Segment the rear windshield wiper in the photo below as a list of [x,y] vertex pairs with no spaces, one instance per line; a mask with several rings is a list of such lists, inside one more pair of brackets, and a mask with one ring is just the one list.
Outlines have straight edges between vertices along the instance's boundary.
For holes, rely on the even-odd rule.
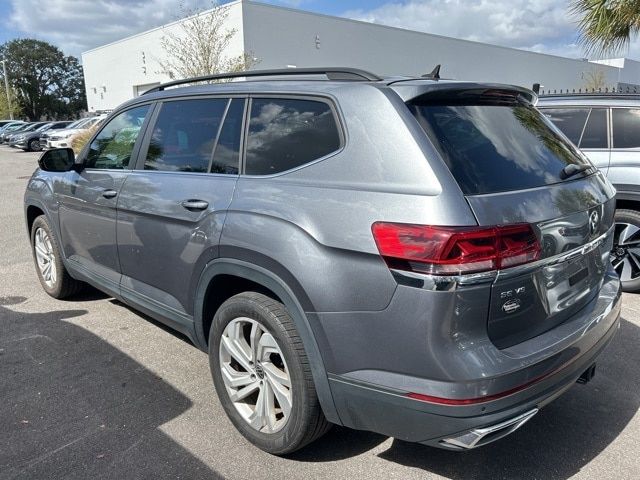
[[564,180],[569,178],[577,174],[591,169],[593,165],[585,164],[580,165],[576,164],[568,164],[561,170],[560,174],[560,178]]

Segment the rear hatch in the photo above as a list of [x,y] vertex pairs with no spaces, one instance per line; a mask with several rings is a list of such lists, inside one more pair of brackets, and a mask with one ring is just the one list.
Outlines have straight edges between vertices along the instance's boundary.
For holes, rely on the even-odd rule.
[[598,295],[609,263],[614,209],[614,190],[607,181],[589,162],[532,104],[534,94],[518,87],[442,84],[404,101],[439,153],[465,196],[480,226],[529,225],[537,238],[536,254],[521,265],[499,269],[491,286],[487,333],[497,347],[506,348],[548,331],[568,320]]

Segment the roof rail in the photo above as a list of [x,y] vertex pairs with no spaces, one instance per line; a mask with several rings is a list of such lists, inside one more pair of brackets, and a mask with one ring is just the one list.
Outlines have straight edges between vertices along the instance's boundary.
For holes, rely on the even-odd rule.
[[169,87],[192,83],[212,80],[237,78],[246,77],[256,77],[306,75],[325,75],[330,80],[355,81],[379,81],[383,79],[374,74],[361,69],[341,67],[317,68],[291,68],[283,69],[253,70],[229,73],[214,74],[195,77],[168,82],[152,88],[144,92],[143,95],[148,93],[162,91]]

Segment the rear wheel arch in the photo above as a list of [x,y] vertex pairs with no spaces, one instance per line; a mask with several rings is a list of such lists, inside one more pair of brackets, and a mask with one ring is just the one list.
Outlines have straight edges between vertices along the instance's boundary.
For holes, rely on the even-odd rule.
[[[283,303],[292,317],[310,363],[317,394],[325,417],[332,423],[341,424],[335,407],[322,357],[308,320],[300,303],[289,286],[281,278],[265,268],[241,260],[224,258],[212,261],[205,268],[200,278],[195,297],[194,322],[195,336],[200,348],[206,351],[208,344],[208,330],[215,311],[228,298],[238,293],[237,288],[250,288],[242,291],[258,291]],[[222,295],[217,295],[213,287],[225,285]],[[225,293],[231,294],[223,299]]]

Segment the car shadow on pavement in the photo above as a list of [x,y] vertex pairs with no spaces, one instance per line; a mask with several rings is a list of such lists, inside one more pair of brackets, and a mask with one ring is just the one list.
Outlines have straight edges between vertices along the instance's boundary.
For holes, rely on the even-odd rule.
[[188,398],[152,372],[100,338],[81,327],[64,320],[84,315],[86,310],[63,310],[44,313],[25,313],[19,311],[19,304],[24,302],[24,297],[2,297],[0,304],[0,436],[0,479],[33,478],[59,479],[118,478],[221,478],[216,473],[157,428],[184,412],[192,405]]
[[404,465],[422,469],[452,479],[539,478],[565,480],[575,474],[614,441],[637,412],[640,405],[640,348],[640,327],[622,319],[621,328],[614,340],[600,357],[595,378],[586,385],[575,385],[572,389],[543,409],[527,424],[510,436],[494,443],[471,451],[458,453],[395,440],[389,449],[379,454],[381,458]]

